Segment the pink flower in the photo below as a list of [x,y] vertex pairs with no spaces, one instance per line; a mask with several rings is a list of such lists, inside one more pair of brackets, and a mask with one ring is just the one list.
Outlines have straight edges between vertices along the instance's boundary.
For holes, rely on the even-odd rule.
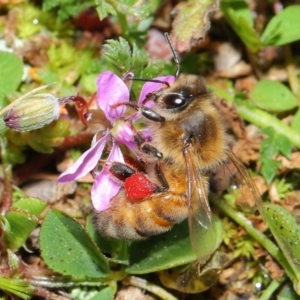
[[[105,164],[100,172],[95,171],[98,165],[104,150],[105,146],[109,140],[112,140],[112,146],[107,161],[124,163],[124,158],[119,145],[124,144],[132,151],[136,150],[136,146],[134,142],[134,136],[136,132],[131,123],[124,120],[127,107],[126,105],[119,105],[128,103],[130,99],[130,92],[124,81],[112,72],[106,71],[99,75],[97,81],[97,101],[100,108],[104,113],[106,117],[110,122],[110,127],[105,129],[102,133],[101,138],[97,140],[98,133],[94,137],[91,148],[84,152],[78,160],[69,168],[58,177],[58,182],[65,182],[72,181],[84,176],[93,170],[96,175],[91,192],[92,203],[96,211],[101,211],[106,210],[109,206],[109,202],[118,192],[122,184],[113,178]],[[160,83],[147,82],[144,85],[137,105],[142,105],[146,95],[164,86]],[[157,78],[159,80],[172,82],[175,80],[172,76]],[[135,114],[135,117],[130,119],[134,120],[140,116]]]

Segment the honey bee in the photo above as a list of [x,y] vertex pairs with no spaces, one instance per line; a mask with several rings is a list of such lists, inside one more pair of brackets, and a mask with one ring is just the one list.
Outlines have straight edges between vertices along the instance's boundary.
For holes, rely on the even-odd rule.
[[[201,239],[206,233],[214,240],[214,224],[208,198],[208,175],[211,170],[231,160],[237,169],[242,185],[250,190],[256,205],[260,206],[260,196],[252,180],[243,165],[237,160],[228,147],[226,140],[226,134],[220,113],[214,105],[212,99],[212,95],[201,76],[196,75],[180,74],[174,83],[150,95],[155,105],[150,109],[142,107],[138,108],[144,117],[147,126],[153,134],[151,142],[147,141],[143,136],[137,135],[135,139],[141,150],[152,158],[145,165],[145,172],[141,173],[128,165],[116,163],[111,169],[111,173],[124,179],[124,186],[115,197],[111,199],[110,206],[107,210],[95,213],[93,219],[96,226],[103,235],[119,239],[130,240],[141,240],[153,235],[160,234],[169,230],[175,225],[188,218],[191,240],[197,256],[198,249],[206,246],[201,244]],[[129,190],[142,188],[149,183],[152,191],[146,196],[135,197]],[[207,255],[199,257],[200,263],[204,263],[212,253],[207,253]],[[136,180],[141,184],[130,185],[126,183]]]

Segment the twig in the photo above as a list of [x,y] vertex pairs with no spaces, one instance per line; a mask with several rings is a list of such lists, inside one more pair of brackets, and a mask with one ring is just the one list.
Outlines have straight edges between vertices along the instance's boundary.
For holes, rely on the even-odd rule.
[[164,300],[179,300],[176,298],[165,290],[158,286],[154,284],[150,283],[146,280],[135,276],[129,276],[125,278],[123,282],[128,285],[132,285],[148,291],[159,297]]

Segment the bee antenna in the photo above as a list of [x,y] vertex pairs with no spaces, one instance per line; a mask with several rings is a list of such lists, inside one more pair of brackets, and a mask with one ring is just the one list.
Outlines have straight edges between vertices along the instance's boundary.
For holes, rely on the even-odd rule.
[[148,79],[140,78],[134,77],[136,78],[132,78],[129,80],[138,81],[147,82],[160,83],[166,85],[167,87],[171,87],[170,86],[169,82],[165,81],[158,80],[154,79]]
[[180,70],[180,65],[179,61],[178,56],[173,45],[172,44],[168,33],[166,33],[168,32],[164,33],[166,39],[168,43],[173,54],[173,57],[176,64],[177,68],[175,75],[175,78],[179,78],[178,77]]

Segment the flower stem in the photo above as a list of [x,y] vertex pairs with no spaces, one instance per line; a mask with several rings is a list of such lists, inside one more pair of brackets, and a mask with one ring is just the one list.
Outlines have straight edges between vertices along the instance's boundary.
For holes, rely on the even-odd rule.
[[265,127],[272,126],[276,132],[284,136],[288,139],[296,146],[300,149],[300,134],[289,126],[285,124],[279,120],[268,113],[260,109],[254,107],[244,102],[239,101],[237,104],[237,111],[241,116],[244,119],[260,127]]
[[12,204],[12,167],[10,163],[8,161],[7,144],[6,139],[5,137],[0,137],[0,149],[2,160],[2,164],[4,175],[3,183],[4,189],[3,193],[1,197],[1,207],[0,212],[3,216],[9,210]]
[[295,66],[295,62],[293,60],[293,56],[291,52],[291,48],[289,44],[288,44],[284,46],[284,48],[285,64],[288,76],[288,78],[291,89],[298,99],[298,103],[300,104],[299,94],[300,90],[299,89],[299,83],[297,74]]
[[259,300],[267,300],[274,296],[274,293],[279,287],[283,282],[285,279],[286,281],[286,276],[283,276],[279,281],[275,280],[272,281],[269,285],[263,292],[261,296],[260,295]]
[[224,199],[220,201],[219,197],[210,193],[210,201],[223,212],[231,218],[238,224],[252,237],[266,249],[270,254],[282,267],[293,282],[295,282],[295,277],[294,273],[285,257],[280,249],[265,235],[254,227],[252,223],[240,212],[235,211],[233,208],[228,205]]

